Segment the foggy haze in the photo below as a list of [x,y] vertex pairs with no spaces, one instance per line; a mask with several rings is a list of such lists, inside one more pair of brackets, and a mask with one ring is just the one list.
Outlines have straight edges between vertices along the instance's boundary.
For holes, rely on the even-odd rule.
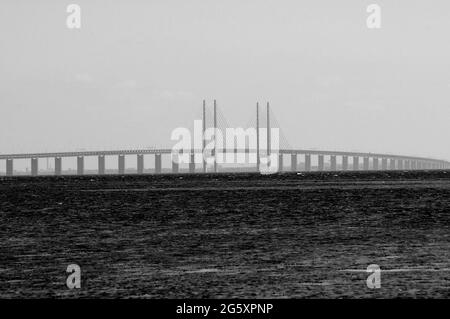
[[[254,118],[255,102],[269,102],[291,145],[298,148],[388,153],[450,159],[447,140],[450,136],[450,44],[448,40],[450,3],[446,1],[342,1],[229,1],[156,1],[55,1],[32,1],[2,0],[0,7],[0,153],[17,153],[90,149],[121,149],[154,146],[171,147],[170,134],[177,126],[191,127],[194,120],[201,118],[202,99],[206,99],[210,108],[214,98],[232,126],[243,126]],[[368,29],[366,7],[377,2],[382,8],[382,29]],[[66,8],[71,2],[81,5],[82,29],[68,29]]]

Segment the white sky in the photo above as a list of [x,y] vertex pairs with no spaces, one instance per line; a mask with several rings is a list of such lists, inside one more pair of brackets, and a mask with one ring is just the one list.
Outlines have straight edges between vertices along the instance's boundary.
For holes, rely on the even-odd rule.
[[[254,115],[255,101],[270,101],[285,134],[292,145],[304,148],[330,149],[393,153],[450,159],[448,143],[450,136],[450,4],[448,0],[421,1],[403,0],[391,1],[333,0],[287,1],[239,0],[141,0],[37,1],[1,0],[0,8],[0,153],[128,148],[161,145],[171,146],[170,133],[177,126],[192,127],[193,120],[200,118],[202,100],[216,98],[229,123],[239,126],[245,125]],[[66,5],[77,2],[82,8],[82,30],[69,30],[66,26]],[[376,2],[382,7],[382,29],[370,31],[366,26],[366,6]]]

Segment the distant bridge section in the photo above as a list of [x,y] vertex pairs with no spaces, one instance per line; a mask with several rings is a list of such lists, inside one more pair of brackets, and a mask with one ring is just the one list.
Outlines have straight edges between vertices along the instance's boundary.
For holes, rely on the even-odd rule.
[[[289,171],[331,171],[362,170],[366,171],[373,170],[417,170],[450,169],[450,162],[443,160],[428,158],[376,153],[369,153],[300,149],[283,149],[276,151],[272,149],[272,153],[278,153],[278,172]],[[41,153],[15,154],[6,154],[0,155],[0,160],[6,160],[6,176],[14,176],[14,160],[27,159],[31,161],[31,176],[39,175],[38,159],[45,158],[54,158],[54,175],[61,175],[63,171],[62,158],[77,158],[77,175],[84,175],[84,157],[98,157],[98,175],[105,175],[105,157],[110,156],[117,157],[117,174],[125,174],[125,156],[135,155],[137,163],[136,174],[144,174],[144,155],[150,155],[155,157],[154,173],[158,174],[162,173],[162,155],[170,156],[172,164],[172,173],[179,173],[179,163],[175,158],[181,153],[176,153],[171,149],[149,149],[116,150],[102,151],[88,151]],[[189,173],[206,172],[206,165],[195,163],[195,154],[202,154],[202,150],[189,150],[190,160],[188,164],[189,168]],[[258,150],[240,149],[216,149],[217,154],[243,153],[247,154],[254,153],[258,154]],[[213,173],[220,171],[218,165],[214,165]],[[284,165],[287,156],[291,165]],[[259,170],[258,163],[255,167],[255,171]]]
[[[260,118],[259,103],[256,103],[256,148],[251,150],[248,143],[245,149],[227,149],[216,146],[212,153],[216,155],[231,154],[256,154],[255,171],[260,171],[260,154],[278,154],[278,171],[308,171],[315,170],[319,171],[374,170],[413,170],[450,169],[450,162],[443,160],[429,158],[387,154],[299,149],[295,149],[279,146],[280,149],[271,149],[271,115],[268,102],[266,109],[266,126],[267,130],[266,149],[260,149],[260,139],[265,136],[260,136]],[[152,171],[157,174],[162,173],[162,156],[170,154],[172,166],[171,170],[174,174],[179,172],[179,165],[178,158],[180,154],[169,148],[148,148],[144,149],[88,151],[15,154],[6,154],[0,155],[0,160],[6,160],[6,176],[14,176],[14,160],[27,159],[31,161],[31,176],[39,175],[38,159],[45,158],[54,158],[54,175],[61,175],[63,171],[62,158],[77,158],[77,175],[83,175],[85,171],[84,166],[84,157],[98,157],[98,175],[105,175],[105,157],[117,156],[117,174],[125,174],[125,156],[135,155],[137,163],[136,174],[143,174],[145,170],[144,155],[154,156],[155,165]],[[203,154],[207,141],[203,138],[201,149],[194,149],[183,152],[190,154],[188,162],[188,173],[207,172],[207,166],[204,159],[200,163],[196,163],[197,154]],[[220,112],[214,99],[213,118],[212,128],[220,130],[221,122],[226,124],[226,119],[219,117]],[[203,136],[205,136],[206,124],[206,104],[203,100]],[[211,172],[219,172],[219,166],[215,159]],[[284,165],[284,161],[287,156],[290,165]]]

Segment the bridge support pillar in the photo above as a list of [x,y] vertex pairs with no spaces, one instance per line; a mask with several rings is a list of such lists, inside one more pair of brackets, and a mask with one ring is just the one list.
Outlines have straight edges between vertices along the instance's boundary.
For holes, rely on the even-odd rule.
[[305,171],[311,171],[311,155],[309,154],[305,154]]
[[[217,173],[218,171],[218,152],[216,148],[212,150],[212,156],[214,160],[214,164],[213,165],[214,173]],[[259,153],[258,152],[257,157],[258,155],[257,168],[258,173],[260,170],[260,166]],[[223,157],[223,154],[222,155]]]
[[363,170],[368,171],[369,169],[369,159],[368,157],[364,157],[363,162]]
[[379,159],[377,158],[373,158],[372,161],[372,169],[374,170],[378,170],[379,168]]
[[[203,158],[202,163],[202,172],[205,173],[206,173],[207,169],[207,164],[205,159]],[[246,149],[246,153],[247,155],[247,151]],[[201,156],[203,157],[203,155]]]
[[382,170],[387,170],[388,165],[387,162],[387,158],[383,158],[382,161]]
[[36,158],[32,158],[31,161],[31,175],[33,176],[37,176],[38,174],[38,159]]
[[189,173],[193,174],[194,172],[195,174],[195,153],[191,153],[190,155],[189,168]]
[[318,169],[319,171],[323,171],[324,169],[324,157],[323,155],[319,155],[318,158]]
[[172,169],[172,173],[176,174],[179,173],[179,158],[178,154],[174,153],[171,154]]
[[354,156],[353,159],[353,169],[354,171],[359,170],[359,158],[358,156]]
[[332,171],[336,171],[337,169],[336,161],[336,157],[335,155],[331,155],[330,158],[330,168]]
[[278,164],[278,170],[279,172],[283,172],[283,154],[281,153],[279,153]]
[[118,174],[123,175],[125,172],[125,156],[123,155],[118,155]]
[[62,173],[62,158],[58,157],[55,157],[55,174],[56,176],[60,176]]
[[342,156],[342,170],[344,170],[344,171],[348,169],[348,156]]
[[77,175],[83,175],[84,173],[84,157],[82,156],[78,156],[77,159]]
[[390,163],[389,168],[390,170],[394,170],[396,169],[395,164],[395,159],[390,159],[389,161]]
[[7,159],[6,162],[6,176],[13,176],[13,159]]
[[[249,163],[254,164],[256,161],[256,156],[253,157],[253,153],[250,153],[250,150],[248,146],[246,146],[245,151],[245,162],[251,164]],[[206,173],[207,169],[206,155],[205,157],[202,153],[204,169],[204,173]],[[281,156],[281,153],[280,154]]]
[[411,169],[411,164],[410,160],[405,160],[404,163],[405,169],[407,170]]
[[400,159],[400,160],[397,161],[397,169],[399,170],[403,170],[404,166],[404,161]]
[[101,155],[99,156],[98,157],[98,174],[100,175],[104,175],[105,173],[105,156]]
[[291,171],[295,172],[296,170],[297,172],[297,154],[291,154]]
[[138,154],[137,157],[137,174],[143,174],[144,172],[144,155],[142,154]]
[[161,174],[162,172],[162,163],[161,154],[155,154],[155,173],[157,174]]

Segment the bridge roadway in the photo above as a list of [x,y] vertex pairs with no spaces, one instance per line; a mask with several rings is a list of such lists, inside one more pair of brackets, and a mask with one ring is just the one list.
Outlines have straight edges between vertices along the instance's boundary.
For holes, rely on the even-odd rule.
[[[129,155],[162,154],[170,154],[174,151],[172,149],[157,148],[153,149],[142,149],[120,150],[94,151],[81,151],[63,152],[41,153],[6,154],[0,154],[0,160],[11,159],[53,158],[99,156]],[[351,152],[341,151],[333,151],[305,149],[282,149],[277,152],[283,154],[303,154],[331,156],[337,156],[379,158],[416,161],[423,161],[433,163],[450,164],[450,162],[445,160],[422,157],[377,153]],[[217,152],[230,152],[243,153],[250,151],[247,149],[217,149]],[[202,153],[201,149],[195,150],[184,151],[188,153]],[[179,152],[183,153],[183,149]]]
[[[355,152],[333,151],[298,149],[282,149],[278,151],[279,161],[279,171],[285,170],[283,163],[283,159],[286,155],[291,157],[290,171],[309,171],[313,168],[311,157],[316,155],[317,159],[317,164],[316,169],[320,171],[327,169],[332,171],[353,169],[351,170],[400,170],[404,169],[408,170],[423,169],[446,169],[450,168],[450,162],[444,160],[429,158],[388,154]],[[173,153],[173,149],[161,148],[155,148],[153,149],[111,150],[107,151],[86,151],[16,154],[4,154],[0,155],[0,160],[6,160],[6,176],[12,176],[14,172],[13,165],[13,161],[17,159],[31,159],[31,175],[34,176],[38,175],[38,158],[55,158],[55,175],[62,175],[62,158],[73,157],[77,157],[77,174],[82,175],[84,172],[84,157],[98,156],[98,174],[105,174],[105,156],[118,156],[118,174],[125,174],[125,155],[137,155],[137,173],[141,175],[144,171],[144,155],[152,153],[155,157],[155,162],[154,173],[162,173],[162,154],[169,154]],[[201,149],[199,150],[190,150],[185,152],[190,154],[189,172],[194,173],[196,169],[194,161],[194,153],[202,153]],[[250,153],[249,149],[217,149],[217,153]],[[177,173],[179,170],[179,164],[172,160],[172,172]],[[304,161],[301,168],[298,161],[298,155],[304,155]],[[325,156],[329,157],[329,165],[325,166]],[[337,157],[341,158],[341,165],[337,165]],[[348,158],[352,158],[352,165],[350,165]],[[204,173],[206,170],[205,166],[201,165]]]

